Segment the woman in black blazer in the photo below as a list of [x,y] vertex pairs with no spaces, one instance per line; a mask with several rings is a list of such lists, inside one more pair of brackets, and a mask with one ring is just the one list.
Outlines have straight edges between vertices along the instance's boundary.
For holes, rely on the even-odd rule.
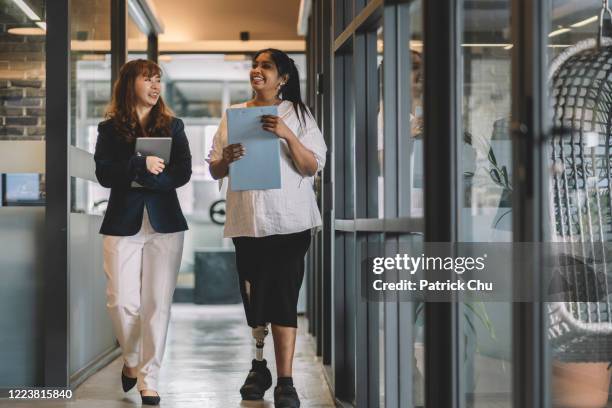
[[[114,86],[112,101],[107,111],[107,119],[99,124],[95,155],[96,175],[101,185],[112,190],[100,232],[104,237],[104,267],[107,278],[107,305],[115,333],[122,349],[124,364],[121,375],[123,388],[126,392],[137,384],[144,404],[157,405],[161,401],[157,391],[159,369],[163,356],[172,300],[181,259],[184,233],[188,228],[180,207],[175,189],[187,183],[191,175],[191,155],[183,123],[180,119],[173,117],[160,95],[161,68],[151,61],[139,59],[125,63]],[[141,156],[135,152],[135,140],[139,137],[172,137],[171,157],[168,163],[156,156]],[[131,187],[134,181],[143,187]]]

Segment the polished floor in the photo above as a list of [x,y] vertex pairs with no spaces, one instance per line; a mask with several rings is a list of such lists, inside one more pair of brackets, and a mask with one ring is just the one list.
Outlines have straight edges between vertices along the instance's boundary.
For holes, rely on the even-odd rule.
[[[178,304],[173,307],[166,351],[160,375],[160,394],[162,398],[161,407],[192,408],[229,408],[236,407],[273,408],[273,388],[267,391],[264,402],[242,402],[238,391],[249,369],[252,356],[252,339],[249,330],[244,321],[242,306],[199,306]],[[121,389],[120,380],[121,360],[117,359],[90,378],[76,390],[73,400],[62,402],[28,402],[11,403],[0,401],[0,407],[19,407],[124,408],[140,406],[140,396],[134,388],[126,395]],[[306,322],[301,319],[294,365],[294,379],[303,407],[310,408],[335,407],[333,400],[324,378],[323,369],[315,354],[312,338],[305,331]],[[276,382],[271,334],[266,344],[265,355]]]

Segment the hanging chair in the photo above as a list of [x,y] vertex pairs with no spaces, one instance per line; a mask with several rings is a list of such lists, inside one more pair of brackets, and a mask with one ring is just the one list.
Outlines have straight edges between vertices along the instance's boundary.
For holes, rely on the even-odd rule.
[[549,70],[549,84],[551,88],[553,127],[555,131],[548,146],[551,162],[550,197],[552,225],[552,241],[559,242],[567,256],[575,261],[570,266],[563,268],[563,280],[569,284],[562,302],[547,303],[549,315],[549,337],[555,358],[569,362],[595,362],[612,361],[612,298],[608,284],[608,271],[612,270],[612,201],[612,39],[603,36],[606,13],[612,20],[612,14],[605,1],[600,16],[599,37],[582,41],[568,48],[553,61]]

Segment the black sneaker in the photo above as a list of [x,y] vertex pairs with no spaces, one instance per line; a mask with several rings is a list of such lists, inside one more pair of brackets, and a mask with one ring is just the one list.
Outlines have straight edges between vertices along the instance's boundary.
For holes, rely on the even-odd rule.
[[300,401],[296,390],[294,386],[288,385],[279,385],[275,387],[274,394],[274,398],[275,408],[300,408]]
[[252,367],[243,385],[239,390],[243,400],[258,400],[263,399],[266,390],[270,388],[272,384],[272,376],[270,370],[268,369],[266,360],[260,361],[253,359],[252,362]]

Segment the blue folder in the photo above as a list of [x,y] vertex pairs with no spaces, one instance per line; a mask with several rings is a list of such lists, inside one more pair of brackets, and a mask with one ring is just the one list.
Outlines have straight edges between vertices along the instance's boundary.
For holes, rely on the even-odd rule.
[[262,129],[261,116],[266,115],[278,115],[277,106],[267,106],[263,107],[227,109],[228,144],[241,143],[245,146],[246,153],[244,157],[230,165],[230,186],[231,191],[277,189],[281,188],[280,159],[280,145],[279,138],[274,134]]

